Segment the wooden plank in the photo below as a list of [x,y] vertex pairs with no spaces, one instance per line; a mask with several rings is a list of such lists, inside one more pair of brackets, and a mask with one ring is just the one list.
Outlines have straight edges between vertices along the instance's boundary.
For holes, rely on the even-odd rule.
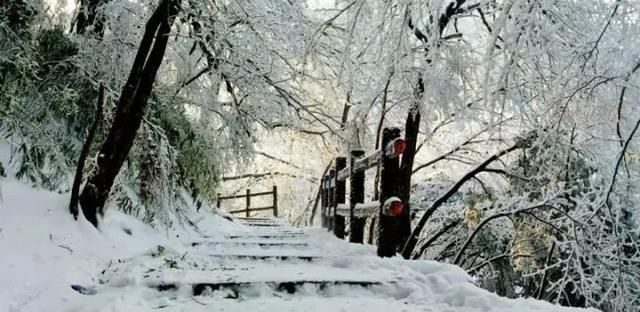
[[[269,207],[264,207],[252,208],[248,209],[249,212],[258,211],[273,210],[273,206],[267,206]],[[246,213],[247,211],[247,209],[243,209],[239,210],[235,210],[229,211],[227,212],[232,214],[235,213]]]
[[[217,198],[220,200],[233,199],[242,198],[246,198],[247,196],[247,194],[242,194],[240,195],[221,196]],[[250,193],[249,197],[255,197],[260,196],[269,195],[273,194],[273,191],[263,191],[265,192],[251,193]]]
[[273,193],[273,191],[263,191],[265,192],[251,193],[251,195],[249,196],[254,197],[268,195],[274,194]]
[[365,171],[378,165],[382,154],[381,150],[377,150],[368,155],[365,156],[358,159],[351,165],[337,172],[337,177],[338,181],[344,181],[350,176],[351,172],[351,168],[353,168],[353,172],[357,173]]

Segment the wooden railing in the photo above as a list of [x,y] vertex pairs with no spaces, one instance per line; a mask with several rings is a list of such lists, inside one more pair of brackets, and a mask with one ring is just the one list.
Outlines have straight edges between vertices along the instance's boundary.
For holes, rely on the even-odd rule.
[[[272,191],[267,191],[255,193],[251,193],[250,189],[246,189],[246,194],[239,195],[223,196],[219,193],[218,196],[216,205],[219,210],[221,207],[221,201],[226,200],[244,198],[246,199],[246,204],[244,209],[226,211],[232,214],[239,213],[245,213],[245,217],[250,217],[252,212],[257,211],[261,211],[272,210],[274,218],[278,216],[278,201],[277,186],[273,186]],[[272,205],[263,207],[251,208],[251,197],[267,196],[268,195],[272,195]]]
[[[366,155],[363,150],[350,150],[349,161],[347,165],[347,157],[337,157],[327,174],[321,179],[321,218],[322,226],[333,232],[336,237],[345,238],[345,230],[346,218],[349,218],[349,241],[355,243],[363,243],[366,218],[377,217],[377,254],[382,257],[389,257],[394,256],[401,243],[399,229],[399,217],[406,213],[403,203],[395,194],[395,185],[398,180],[400,157],[404,151],[406,144],[400,137],[400,128],[385,128],[383,131],[381,148]],[[373,168],[379,169],[379,183],[375,187],[379,188],[379,201],[364,202],[365,171]],[[350,186],[349,201],[346,205],[346,184],[348,180]]]

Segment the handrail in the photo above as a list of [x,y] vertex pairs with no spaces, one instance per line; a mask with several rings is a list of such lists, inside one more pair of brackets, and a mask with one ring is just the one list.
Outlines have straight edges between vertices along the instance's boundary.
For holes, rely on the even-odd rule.
[[[366,156],[359,158],[355,161],[353,165],[353,170],[350,165],[339,171],[337,175],[337,180],[342,181],[346,180],[352,172],[357,173],[365,171],[378,165],[383,155],[382,150],[378,149]],[[406,144],[402,138],[396,138],[391,141],[387,143],[384,149],[384,156],[391,158],[396,158],[402,154],[405,150]]]
[[[247,197],[247,194],[243,194],[241,195],[237,195],[223,196],[219,196],[218,199],[223,200],[230,199],[243,198]],[[252,197],[256,197],[268,195],[272,195],[273,193],[273,191],[267,191],[263,192],[255,193],[250,193],[249,196]]]
[[[405,141],[400,137],[400,128],[384,128],[382,138],[382,147],[365,155],[363,150],[354,150],[350,152],[350,160],[347,165],[346,157],[337,157],[334,162],[335,166],[330,170],[328,175],[323,176],[321,184],[322,226],[333,232],[335,236],[341,238],[345,237],[345,230],[346,218],[349,218],[350,223],[349,238],[350,242],[363,243],[364,227],[367,217],[378,217],[377,225],[379,229],[378,246],[378,255],[382,257],[389,257],[395,255],[397,247],[401,244],[398,239],[399,223],[396,219],[402,216],[407,218],[408,214],[403,203],[395,194],[400,173],[400,157],[404,152],[406,145]],[[364,203],[364,192],[365,172],[372,168],[377,168],[380,172],[379,186],[380,192],[380,201]],[[350,197],[347,206],[345,195],[347,181],[349,181],[350,189]]]

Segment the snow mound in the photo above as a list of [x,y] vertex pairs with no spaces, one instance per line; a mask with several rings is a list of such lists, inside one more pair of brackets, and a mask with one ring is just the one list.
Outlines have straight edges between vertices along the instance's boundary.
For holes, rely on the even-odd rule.
[[[68,196],[42,190],[36,190],[11,178],[0,180],[0,312],[37,311],[51,311],[50,307],[56,307],[54,311],[66,311],[64,307],[79,299],[82,295],[70,288],[71,284],[92,285],[98,283],[102,271],[112,263],[141,254],[158,245],[180,246],[174,235],[170,240],[167,234],[159,232],[135,218],[108,208],[99,231],[82,217],[76,222],[67,210]],[[247,231],[245,226],[237,225],[210,213],[194,214],[193,220],[200,223],[205,234],[214,236],[229,232],[242,233]],[[185,240],[196,235],[185,226],[176,230],[185,236]]]

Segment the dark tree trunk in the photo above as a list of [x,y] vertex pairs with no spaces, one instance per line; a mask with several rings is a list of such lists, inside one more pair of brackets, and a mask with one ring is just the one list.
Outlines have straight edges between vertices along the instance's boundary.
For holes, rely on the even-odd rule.
[[[398,196],[406,206],[404,213],[401,219],[401,239],[405,247],[403,251],[403,255],[407,260],[411,254],[406,255],[406,244],[409,243],[412,232],[411,227],[410,195],[411,189],[411,176],[413,171],[413,167],[421,118],[419,110],[420,106],[425,90],[424,80],[419,76],[415,87],[414,102],[407,115],[405,126],[405,140],[407,145],[402,157],[400,172],[401,178],[398,187],[399,192]],[[440,38],[444,32],[446,27],[455,14],[459,11],[466,0],[460,0],[449,3],[438,19],[438,33]],[[416,38],[423,43],[425,47],[428,46],[428,36],[415,26],[410,17],[407,21],[407,25],[413,32]],[[411,252],[415,246],[415,242],[411,242]],[[426,55],[429,55],[429,49],[425,48]],[[427,58],[427,63],[432,62]]]
[[148,98],[151,93],[154,80],[163,59],[173,18],[179,11],[179,0],[163,0],[148,21],[133,66],[118,102],[115,117],[108,135],[99,152],[96,171],[89,177],[80,197],[80,203],[86,218],[93,224],[97,226],[98,222],[98,213],[102,214],[105,203],[114,181],[132,146],[143,117]]
[[104,87],[101,83],[99,90],[99,94],[96,109],[95,118],[81,151],[78,162],[72,188],[69,208],[70,212],[76,221],[79,213],[78,208],[79,192],[81,183],[82,183],[84,167],[99,125],[102,119],[102,112],[105,100]]
[[405,136],[406,148],[402,156],[400,171],[398,182],[398,196],[405,205],[402,216],[400,218],[400,246],[404,245],[411,233],[411,207],[410,203],[411,197],[411,180],[419,132],[421,117],[419,110],[419,101],[422,97],[422,93],[425,89],[422,85],[422,79],[419,79],[419,89],[417,93],[415,103],[412,107],[407,116],[405,126]]

